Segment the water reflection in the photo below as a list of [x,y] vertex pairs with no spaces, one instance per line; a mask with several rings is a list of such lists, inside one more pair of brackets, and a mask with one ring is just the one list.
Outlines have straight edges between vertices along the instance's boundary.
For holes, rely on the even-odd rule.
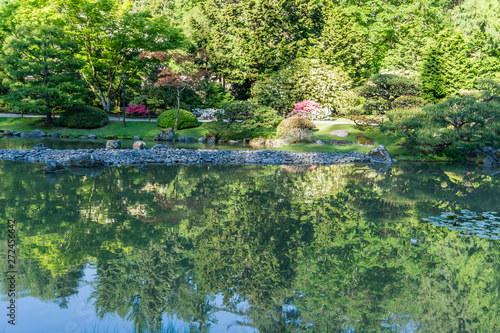
[[[106,168],[95,174],[65,172],[48,181],[37,165],[2,161],[0,165],[0,216],[3,221],[14,217],[18,222],[16,234],[20,252],[17,282],[20,312],[18,332],[28,331],[35,319],[41,332],[64,332],[69,326],[82,332],[125,330],[184,332],[271,332],[275,331],[348,332],[438,332],[498,331],[500,324],[496,293],[500,285],[500,253],[498,241],[473,237],[459,237],[459,233],[420,220],[447,211],[498,211],[500,179],[455,166],[399,164],[381,174],[362,166],[327,166],[314,168],[235,166],[226,167],[150,166],[145,171],[134,168]],[[7,229],[0,230],[2,254],[7,252]],[[2,283],[2,306],[8,303],[7,286]],[[1,272],[7,272],[6,262],[2,261]],[[17,332],[7,325],[6,332]]]

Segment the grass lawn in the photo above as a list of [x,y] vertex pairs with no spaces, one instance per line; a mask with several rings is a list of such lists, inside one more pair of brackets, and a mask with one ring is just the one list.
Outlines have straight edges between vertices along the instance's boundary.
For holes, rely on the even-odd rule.
[[[0,129],[5,130],[9,129],[26,133],[35,129],[39,129],[47,133],[57,132],[63,135],[67,135],[75,137],[92,134],[101,137],[108,135],[127,137],[140,136],[138,137],[151,139],[159,133],[161,128],[157,126],[155,121],[150,122],[134,121],[125,122],[127,127],[123,128],[123,122],[114,121],[104,127],[93,129],[79,129],[60,127],[54,124],[47,126],[45,123],[45,118],[0,118]],[[204,126],[204,122],[201,126],[194,128],[180,130],[176,131],[176,135],[191,136],[198,138],[202,136],[208,131]]]

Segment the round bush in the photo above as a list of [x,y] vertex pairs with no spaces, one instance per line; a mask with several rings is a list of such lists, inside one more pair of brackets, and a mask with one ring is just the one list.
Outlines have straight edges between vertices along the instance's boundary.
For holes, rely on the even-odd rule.
[[[177,129],[182,129],[195,127],[199,126],[197,118],[191,113],[185,110],[179,109],[179,115],[178,120]],[[164,128],[174,128],[177,111],[177,109],[173,109],[162,112],[158,117],[156,122],[157,126]]]
[[58,119],[58,123],[59,125],[71,128],[80,128],[85,129],[96,128],[101,127],[109,123],[109,118],[107,114],[102,110],[96,107],[85,105],[80,105],[68,109],[62,113]]
[[292,117],[290,118],[284,119],[279,125],[277,128],[277,133],[278,137],[282,137],[288,132],[293,129],[311,129],[315,127],[315,124],[308,120],[304,118],[296,117]]

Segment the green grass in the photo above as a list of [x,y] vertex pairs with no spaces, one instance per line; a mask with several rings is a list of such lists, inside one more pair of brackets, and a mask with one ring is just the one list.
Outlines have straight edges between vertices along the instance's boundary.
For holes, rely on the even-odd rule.
[[[57,132],[63,135],[68,135],[72,137],[85,136],[92,134],[101,137],[109,135],[128,137],[138,136],[142,138],[147,138],[151,139],[159,133],[161,128],[157,126],[155,122],[130,121],[126,122],[126,127],[123,129],[123,122],[114,121],[104,127],[93,129],[78,129],[61,127],[54,124],[46,126],[44,118],[0,118],[0,129],[5,130],[10,129],[15,131],[26,132],[39,129],[47,133]],[[186,136],[191,136],[198,138],[204,135],[208,131],[205,127],[203,122],[201,126],[194,128],[180,130],[176,131],[177,136],[181,135]]]

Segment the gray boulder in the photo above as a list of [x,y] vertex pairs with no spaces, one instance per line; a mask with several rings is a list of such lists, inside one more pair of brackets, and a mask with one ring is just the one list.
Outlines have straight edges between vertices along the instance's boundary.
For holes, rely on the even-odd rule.
[[190,136],[191,137],[186,137],[185,140],[186,143],[194,143],[196,141],[194,137]]
[[389,153],[386,148],[382,145],[379,145],[369,152],[367,154],[368,157],[370,157],[372,162],[375,163],[392,163],[392,160]]
[[185,141],[185,137],[181,135],[181,136],[178,137],[178,141],[180,142],[184,142]]
[[106,144],[106,148],[115,149],[120,149],[121,147],[121,141],[119,140],[108,140]]
[[41,143],[39,144],[34,146],[33,149],[36,150],[45,150],[50,148],[45,144]]
[[325,145],[326,143],[324,141],[317,139],[315,141],[316,144]]
[[349,132],[345,130],[337,130],[330,132],[330,135],[341,137],[347,137],[349,134]]
[[147,147],[145,142],[141,141],[138,141],[134,142],[134,143],[132,147],[134,149],[146,149]]
[[20,136],[24,133],[20,132],[14,132],[13,135],[16,136]]
[[173,129],[171,128],[166,128],[168,129],[164,129],[158,133],[158,141],[173,141],[175,137],[175,133]]
[[134,141],[138,141],[141,139],[137,136],[134,136],[133,139]]
[[197,142],[202,143],[204,142],[205,138],[206,137],[200,137],[197,141]]
[[12,136],[14,132],[12,131],[14,130],[5,130],[4,133],[4,135],[8,136]]
[[33,137],[42,137],[46,136],[44,132],[38,129],[34,130],[25,134],[28,136]]
[[96,155],[92,154],[80,154],[82,155],[77,155],[71,158],[70,161],[70,165],[76,167],[99,167],[104,165],[104,161],[98,158]]
[[215,136],[211,136],[209,137],[204,140],[206,143],[210,143],[212,144],[216,142],[216,138]]
[[43,170],[43,172],[47,173],[51,173],[59,171],[64,170],[64,166],[60,163],[54,160],[51,160],[47,161],[45,166]]
[[60,133],[54,132],[56,133],[51,133],[50,136],[56,138],[57,138],[61,137]]
[[88,135],[88,139],[95,140],[96,139],[96,135],[90,134]]
[[231,144],[236,144],[239,142],[236,140],[229,140],[228,143]]

